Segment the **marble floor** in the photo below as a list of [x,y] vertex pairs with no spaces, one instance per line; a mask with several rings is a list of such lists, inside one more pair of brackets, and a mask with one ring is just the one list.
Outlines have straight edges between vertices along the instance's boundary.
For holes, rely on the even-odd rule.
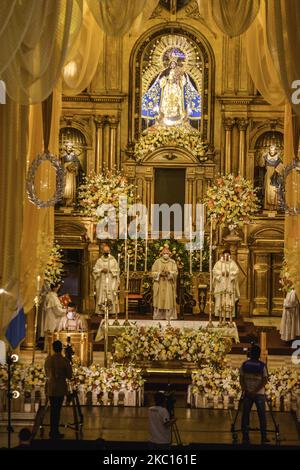
[[[147,408],[126,408],[90,406],[82,407],[84,416],[83,439],[90,440],[101,438],[107,441],[117,441],[146,442],[148,438]],[[184,445],[195,443],[200,444],[232,444],[231,424],[236,412],[227,410],[219,410],[191,409],[184,407],[176,407],[175,414],[177,418],[177,425],[181,440]],[[300,446],[300,438],[294,416],[290,413],[277,412],[273,414],[280,428],[280,446],[291,445]],[[65,435],[65,439],[75,439],[75,431],[64,426],[73,422],[72,409],[63,407],[61,423],[63,423],[61,430]],[[7,438],[5,432],[5,427],[0,425],[0,447],[6,446]],[[12,445],[16,444],[18,431],[25,422],[14,425],[14,432],[12,436]],[[48,437],[49,412],[44,418],[44,439]],[[251,443],[255,444],[260,442],[260,434],[254,430],[251,434]],[[253,412],[251,418],[251,427],[258,428],[257,413]],[[273,431],[274,427],[270,416],[268,413],[268,430]],[[275,434],[270,431],[269,436],[271,444],[275,445]],[[39,431],[35,439],[42,439]],[[240,419],[238,419],[237,428],[239,428]],[[239,442],[241,437],[239,432]]]

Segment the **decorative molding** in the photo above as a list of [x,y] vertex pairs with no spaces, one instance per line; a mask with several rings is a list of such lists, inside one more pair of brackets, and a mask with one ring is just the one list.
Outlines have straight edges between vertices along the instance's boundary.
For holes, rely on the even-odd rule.
[[79,102],[100,103],[122,103],[127,98],[127,94],[123,93],[118,93],[116,94],[106,94],[96,95],[84,94],[73,96],[75,97],[69,96],[64,96],[63,94],[62,101],[65,102]]

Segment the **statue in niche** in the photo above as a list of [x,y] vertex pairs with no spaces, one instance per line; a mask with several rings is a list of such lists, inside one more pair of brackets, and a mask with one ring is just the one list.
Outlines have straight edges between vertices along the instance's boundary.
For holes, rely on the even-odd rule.
[[65,207],[71,207],[76,205],[77,195],[77,188],[80,183],[83,171],[81,165],[79,158],[78,158],[81,152],[77,150],[72,142],[67,142],[64,146],[61,153],[61,157],[66,171],[65,182],[65,186],[63,199]]
[[189,119],[200,120],[201,116],[201,97],[193,83],[191,77],[185,70],[184,66],[185,56],[184,52],[175,47],[166,52],[167,62],[167,67],[158,75],[149,89],[143,96],[142,103],[142,116],[150,125],[167,126],[174,126],[188,124]]
[[263,208],[271,211],[284,210],[284,168],[280,152],[274,144],[270,144],[268,151],[261,153],[258,159],[259,175],[259,184],[262,189],[261,197],[263,202]]

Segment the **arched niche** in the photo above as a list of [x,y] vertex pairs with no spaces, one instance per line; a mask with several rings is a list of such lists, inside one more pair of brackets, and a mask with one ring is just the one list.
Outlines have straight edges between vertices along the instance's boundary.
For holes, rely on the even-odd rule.
[[[254,152],[254,186],[258,189],[257,194],[261,204],[262,209],[269,210],[283,210],[284,204],[284,191],[283,168],[283,144],[284,140],[282,132],[275,130],[269,130],[260,134],[255,141]],[[277,202],[273,207],[268,201],[272,197],[266,197],[267,186],[270,186],[270,182],[274,177],[274,183],[278,185],[276,198]],[[265,160],[265,158],[269,153],[271,146],[275,147],[273,151],[279,156],[274,161],[274,168],[272,161]]]
[[[150,56],[152,47],[167,37],[181,38],[189,43],[195,52],[195,58],[199,57],[199,63],[201,63],[201,84],[202,116],[199,128],[203,139],[213,145],[213,129],[214,101],[213,97],[214,93],[215,63],[213,52],[209,43],[203,35],[194,29],[187,25],[179,25],[175,23],[169,23],[168,26],[163,25],[158,25],[147,32],[139,38],[132,51],[130,59],[129,86],[129,113],[128,140],[129,144],[134,141],[138,140],[142,130],[142,118],[141,113],[143,89],[143,77],[148,73],[144,66],[145,56]],[[190,73],[195,82],[199,76],[199,67],[197,68],[195,63],[195,74]],[[174,38],[174,44],[176,47],[176,41]]]

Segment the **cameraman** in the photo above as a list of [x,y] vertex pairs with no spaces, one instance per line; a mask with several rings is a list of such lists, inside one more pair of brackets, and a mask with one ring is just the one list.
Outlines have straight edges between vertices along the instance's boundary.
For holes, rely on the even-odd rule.
[[171,444],[172,436],[171,428],[177,419],[171,418],[166,406],[166,397],[163,392],[156,393],[154,398],[155,402],[155,406],[150,407],[148,411],[149,425],[149,445],[150,449],[166,449],[170,448]]
[[266,413],[265,404],[266,400],[265,395],[265,386],[268,380],[268,374],[266,364],[259,360],[261,351],[259,346],[252,344],[249,354],[249,359],[243,363],[240,369],[240,382],[243,393],[243,404],[242,423],[243,443],[248,444],[249,442],[249,428],[250,414],[253,404],[255,403],[259,417],[261,436],[261,444],[268,443],[266,425]]
[[52,439],[60,439],[64,437],[64,435],[59,433],[59,425],[61,408],[63,403],[64,397],[68,393],[66,380],[72,378],[72,367],[70,363],[66,358],[62,356],[62,351],[63,347],[61,341],[53,341],[53,348],[54,354],[48,356],[45,362],[45,369],[47,380],[46,389],[46,393],[49,398],[50,404],[50,432],[49,437]]

